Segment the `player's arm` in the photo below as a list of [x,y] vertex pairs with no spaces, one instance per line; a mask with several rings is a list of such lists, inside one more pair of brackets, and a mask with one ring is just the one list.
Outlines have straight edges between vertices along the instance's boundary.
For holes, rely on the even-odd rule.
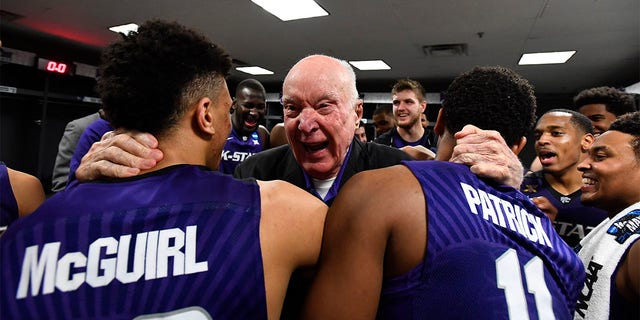
[[[397,262],[402,260],[391,247],[396,240],[395,234],[405,213],[404,208],[407,191],[400,186],[406,182],[403,174],[409,171],[400,165],[389,168],[369,171],[360,173],[351,178],[340,191],[338,197],[328,212],[323,239],[323,245],[317,273],[305,306],[304,315],[306,319],[373,319],[376,315],[384,276],[393,273],[388,270],[396,269]],[[414,209],[410,203],[409,208]]]
[[431,160],[435,159],[436,154],[432,151],[421,145],[417,145],[419,146],[405,146],[401,148],[400,149],[416,160]]
[[162,159],[163,155],[161,151],[157,149],[158,143],[156,139],[151,134],[127,131],[117,132],[118,131],[105,134],[101,141],[94,143],[82,160],[75,174],[78,181],[88,181],[98,179],[102,177],[112,177],[119,178],[135,176],[143,169],[149,169],[153,167]]
[[263,144],[264,150],[266,150],[270,148],[270,134],[267,128],[266,128],[261,125],[260,125],[257,130],[261,143]]
[[265,285],[267,296],[267,307],[270,319],[279,319],[289,280],[294,270],[302,267],[315,266],[319,257],[322,238],[322,234],[327,208],[325,204],[307,192],[289,183],[275,180],[277,181],[259,181],[261,197],[261,207],[262,211],[260,227],[260,237],[265,277]]
[[622,263],[616,279],[616,286],[620,294],[629,301],[635,301],[636,306],[640,307],[640,240],[636,240],[629,250],[628,254]]
[[14,194],[18,206],[19,216],[22,217],[31,213],[36,210],[45,199],[45,196],[42,185],[37,178],[28,174],[7,168],[12,190]]

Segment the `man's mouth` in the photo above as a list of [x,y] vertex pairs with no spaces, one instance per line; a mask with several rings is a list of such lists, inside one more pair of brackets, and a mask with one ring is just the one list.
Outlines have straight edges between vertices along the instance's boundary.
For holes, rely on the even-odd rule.
[[540,162],[542,165],[547,165],[552,163],[553,161],[557,156],[557,154],[552,152],[546,151],[542,151],[544,152],[539,152],[539,156]]
[[253,127],[257,126],[257,122],[256,120],[248,119],[244,121],[245,126],[248,127]]
[[321,143],[307,143],[303,144],[307,152],[316,152],[321,150],[327,148],[328,144],[328,142],[323,142]]

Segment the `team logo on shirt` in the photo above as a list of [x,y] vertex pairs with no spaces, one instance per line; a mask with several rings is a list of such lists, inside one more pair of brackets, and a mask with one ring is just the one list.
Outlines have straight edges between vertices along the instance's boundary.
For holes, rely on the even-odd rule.
[[633,210],[622,217],[612,224],[607,231],[607,233],[616,237],[615,239],[617,243],[623,244],[628,238],[634,234],[640,234],[640,210]]
[[537,193],[537,191],[538,185],[526,184],[524,187],[522,192],[525,193]]

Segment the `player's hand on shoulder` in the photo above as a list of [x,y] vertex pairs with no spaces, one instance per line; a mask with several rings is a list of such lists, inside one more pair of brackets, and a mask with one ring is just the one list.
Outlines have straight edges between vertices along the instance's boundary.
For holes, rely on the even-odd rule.
[[499,133],[493,130],[483,130],[471,125],[467,125],[461,131],[456,133],[455,136],[457,142],[450,161],[464,164],[470,167],[471,171],[475,174],[482,177],[490,178],[496,181],[516,188],[520,187],[523,177],[523,167],[517,156],[515,155]]
[[436,155],[434,152],[421,145],[417,146],[406,146],[399,149],[403,151],[416,160],[434,160]]
[[558,214],[558,210],[546,197],[542,196],[537,196],[539,197],[535,197],[531,198],[532,201],[538,208],[539,209],[546,214],[549,219],[553,222]]
[[148,133],[144,133],[124,130],[119,130],[106,133],[99,142],[94,143],[82,160],[80,165],[76,172],[76,178],[80,181],[88,181],[98,179],[104,177],[121,178],[135,176],[142,170],[149,169],[156,165],[156,163],[162,159],[163,155],[161,151],[157,148],[158,142],[154,136]]

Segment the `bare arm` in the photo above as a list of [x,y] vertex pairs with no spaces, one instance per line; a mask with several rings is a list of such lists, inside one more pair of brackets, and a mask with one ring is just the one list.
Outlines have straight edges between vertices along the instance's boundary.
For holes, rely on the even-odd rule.
[[325,204],[305,191],[283,181],[259,181],[261,197],[261,205],[262,213],[260,225],[260,236],[267,297],[267,309],[270,319],[278,319],[280,316],[288,284],[292,273],[300,267],[315,266],[319,256],[323,229],[327,208]]
[[470,170],[475,174],[482,177],[489,178],[518,189],[523,181],[523,167],[520,161],[514,152],[507,146],[505,141],[497,131],[487,130],[483,130],[471,125],[467,125],[461,131],[456,133],[457,144],[455,147],[450,161],[464,164],[470,166]]
[[640,307],[640,240],[636,240],[634,244],[631,247],[617,274],[615,281],[618,292],[629,301],[634,301],[637,308]]
[[406,146],[399,149],[403,151],[416,160],[431,160],[435,159],[435,155],[436,156],[434,152],[421,145],[417,145],[419,146]]
[[162,159],[163,155],[161,151],[157,148],[158,142],[151,134],[128,131],[115,131],[104,135],[101,141],[95,143],[83,158],[81,163],[76,172],[76,178],[80,181],[88,181],[98,179],[102,177],[112,177],[119,178],[135,176],[140,173],[140,170],[149,169],[153,167]]
[[260,140],[263,144],[264,151],[270,148],[270,134],[268,130],[264,127],[263,126],[259,126],[257,130],[259,137]]
[[[321,256],[317,273],[305,306],[304,317],[310,319],[374,319],[377,311],[384,277],[390,277],[405,273],[420,262],[425,252],[426,230],[424,198],[420,189],[414,189],[417,183],[405,167],[400,165],[389,168],[359,173],[350,179],[340,191],[339,195],[327,214]],[[416,222],[415,217],[422,217],[422,222]]]
[[20,217],[26,216],[36,210],[45,199],[43,188],[39,180],[35,177],[25,173],[7,168],[12,190],[17,201],[19,214]]

